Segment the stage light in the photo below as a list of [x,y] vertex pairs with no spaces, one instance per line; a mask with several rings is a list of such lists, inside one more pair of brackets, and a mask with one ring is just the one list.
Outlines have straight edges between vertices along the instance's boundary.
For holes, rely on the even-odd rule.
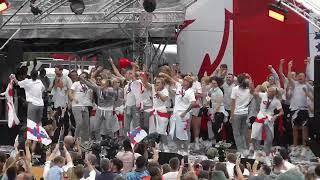
[[270,17],[279,21],[284,22],[285,20],[285,16],[272,10],[269,10],[269,17]]
[[280,3],[276,4],[271,4],[269,5],[268,16],[272,18],[281,22],[284,22],[286,19],[286,14],[288,14],[288,11],[286,9],[282,8]]
[[77,15],[81,15],[84,11],[85,9],[85,5],[83,1],[84,0],[69,0],[70,3],[71,1],[70,6],[71,11]]
[[143,5],[144,9],[148,12],[150,13],[153,12],[156,8],[156,0],[144,0]]
[[41,14],[42,12],[43,11],[39,9],[39,8],[32,5],[30,5],[31,9],[31,12],[35,15]]
[[0,0],[0,12],[2,12],[6,10],[7,8],[8,10],[9,4],[6,0],[5,0]]

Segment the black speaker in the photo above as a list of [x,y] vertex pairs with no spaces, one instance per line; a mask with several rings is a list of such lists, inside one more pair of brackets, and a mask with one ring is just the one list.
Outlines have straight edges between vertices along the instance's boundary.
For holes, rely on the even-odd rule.
[[162,165],[168,163],[169,163],[170,159],[175,158],[173,157],[177,157],[180,161],[183,157],[183,156],[176,153],[175,153],[159,152],[159,159],[158,161],[160,165]]
[[9,66],[13,66],[16,67],[22,60],[23,62],[23,57],[24,53],[23,48],[23,43],[22,41],[12,40],[12,41],[8,43],[6,49],[7,47],[7,61]]
[[153,12],[156,8],[156,0],[144,0],[143,5],[144,9],[148,12],[150,13]]

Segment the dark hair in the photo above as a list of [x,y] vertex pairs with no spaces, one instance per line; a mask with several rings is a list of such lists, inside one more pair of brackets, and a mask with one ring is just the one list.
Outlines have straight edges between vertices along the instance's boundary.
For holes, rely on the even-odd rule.
[[63,66],[59,64],[55,65],[54,68],[56,68],[60,70],[61,72],[63,70]]
[[217,163],[215,165],[215,170],[218,171],[222,171],[227,179],[229,179],[229,175],[225,164],[221,162]]
[[290,159],[289,154],[290,154],[289,150],[285,148],[281,148],[279,152],[280,154],[284,160],[289,160]]
[[163,174],[165,174],[171,171],[171,168],[169,164],[163,164],[161,167],[163,171]]
[[135,164],[138,169],[140,169],[144,168],[147,162],[146,158],[142,157],[144,156],[139,156],[136,161]]
[[215,76],[210,79],[212,81],[210,82],[215,81],[216,81],[219,87],[221,87],[223,85],[224,81],[222,78]]
[[0,152],[0,163],[5,163],[7,159],[7,157],[5,153],[4,152]]
[[147,147],[146,143],[142,142],[138,143],[136,148],[135,149],[135,153],[139,153],[140,155],[144,156],[147,151]]
[[203,168],[203,170],[207,171],[211,170],[212,167],[214,167],[214,162],[210,160],[205,160],[201,162],[201,164]]
[[115,158],[111,160],[112,164],[117,167],[117,172],[120,172],[123,167],[123,162],[120,160],[116,158]]
[[271,173],[271,168],[270,167],[266,165],[262,165],[261,169],[262,167],[262,169],[265,173],[265,175],[270,175]]
[[221,63],[220,68],[228,68],[227,64],[222,64]]
[[6,172],[6,174],[8,178],[8,180],[15,180],[17,175],[17,170],[15,166],[8,168]]
[[123,142],[123,146],[125,151],[131,151],[132,153],[132,148],[130,139],[126,138]]
[[41,76],[45,76],[46,74],[46,70],[43,68],[40,69],[40,74]]
[[151,179],[159,179],[159,176],[161,180],[161,172],[159,168],[157,167],[153,167],[148,170],[151,177]]
[[110,168],[110,163],[109,159],[105,158],[104,158],[100,160],[100,167],[103,172],[108,172]]
[[244,73],[239,75],[238,74],[237,80],[240,88],[245,89],[247,89],[249,87],[249,83],[247,81],[247,77]]
[[34,69],[33,69],[30,74],[32,80],[35,81],[37,80],[38,76],[38,71],[37,71]]
[[319,178],[320,174],[320,164],[316,166],[315,169],[315,173]]
[[170,160],[169,162],[171,169],[175,171],[179,169],[180,164],[180,160],[176,157],[175,157],[171,159]]
[[276,155],[273,159],[273,165],[275,166],[279,166],[283,164],[283,159],[280,155]]

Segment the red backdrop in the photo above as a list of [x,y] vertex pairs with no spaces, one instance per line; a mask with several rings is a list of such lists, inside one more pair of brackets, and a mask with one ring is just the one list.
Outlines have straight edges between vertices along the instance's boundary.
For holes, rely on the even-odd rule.
[[[234,0],[234,17],[233,15],[234,25],[233,31],[234,39],[233,45],[234,57],[234,70],[235,74],[246,72],[252,75],[257,83],[264,81],[269,73],[267,65],[272,64],[277,70],[280,58],[290,59],[294,60],[294,70],[300,72],[304,72],[304,64],[303,60],[309,55],[308,26],[307,22],[294,13],[290,11],[287,16],[287,20],[283,23],[268,17],[268,7],[270,3],[276,1],[266,0]],[[287,69],[287,65],[285,65],[285,69]]]

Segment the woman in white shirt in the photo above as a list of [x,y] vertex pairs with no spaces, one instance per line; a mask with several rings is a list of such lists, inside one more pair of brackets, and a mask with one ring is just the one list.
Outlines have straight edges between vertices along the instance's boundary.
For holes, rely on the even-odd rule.
[[209,90],[208,95],[211,99],[212,107],[212,112],[211,110],[213,120],[212,127],[216,143],[217,142],[222,141],[222,137],[220,131],[221,133],[222,124],[224,120],[227,116],[228,115],[226,111],[225,110],[223,100],[223,93],[220,87],[222,85],[223,81],[221,78],[216,77],[212,77],[211,80],[211,82],[212,88]]
[[21,81],[17,81],[15,77],[12,77],[15,83],[20,86],[20,87],[25,89],[26,96],[26,100],[28,103],[28,105],[27,118],[37,123],[41,123],[41,121],[43,114],[43,110],[44,102],[42,97],[43,91],[44,93],[45,88],[41,80],[37,79],[38,77],[38,72],[34,68],[31,72],[31,79],[26,79]]
[[168,78],[173,82],[174,82],[176,87],[175,104],[173,112],[173,115],[170,120],[170,134],[172,138],[175,142],[177,146],[178,150],[183,155],[187,155],[188,153],[188,146],[190,138],[190,124],[191,116],[190,112],[196,100],[195,97],[194,92],[191,88],[192,86],[193,80],[190,76],[186,76],[183,78],[183,82],[181,83],[167,75],[168,74],[160,73],[159,76],[164,76]]
[[232,123],[233,133],[235,140],[236,145],[238,150],[242,151],[248,149],[248,137],[247,139],[248,127],[247,123],[248,115],[248,109],[250,102],[252,98],[251,92],[249,86],[251,82],[251,79],[249,75],[245,74],[240,74],[237,78],[238,84],[240,85],[238,85],[232,89],[231,98],[232,100],[231,105],[231,109],[230,122]]

